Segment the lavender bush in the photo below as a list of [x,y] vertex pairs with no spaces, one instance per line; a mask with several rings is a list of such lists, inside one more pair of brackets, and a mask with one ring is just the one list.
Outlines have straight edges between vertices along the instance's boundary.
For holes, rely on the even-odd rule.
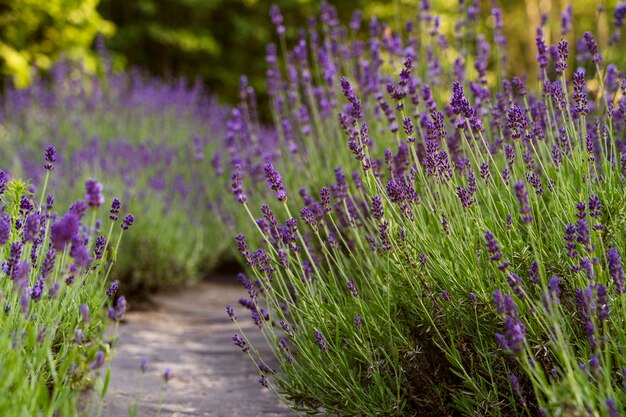
[[[158,286],[190,283],[215,266],[229,246],[225,237],[232,234],[228,206],[221,203],[223,190],[227,189],[229,182],[225,175],[220,176],[220,159],[214,155],[225,135],[224,121],[228,116],[228,109],[216,103],[199,84],[189,86],[185,79],[170,83],[153,79],[138,72],[115,73],[111,70],[106,53],[102,52],[105,68],[102,77],[84,75],[79,67],[61,62],[48,78],[39,78],[28,89],[18,90],[8,88],[4,98],[2,115],[3,135],[9,152],[4,153],[0,161],[13,175],[31,178],[34,184],[41,185],[44,179],[38,172],[40,148],[43,144],[52,143],[59,149],[59,165],[50,183],[58,189],[57,200],[67,203],[81,197],[80,184],[92,177],[105,179],[111,194],[120,196],[124,208],[138,213],[136,232],[126,239],[118,260],[117,273],[124,288],[147,291]],[[209,175],[203,175],[210,162],[217,168]],[[93,203],[109,207],[112,200]]]
[[[274,352],[274,358],[262,358],[239,328],[232,341],[259,367],[260,382],[302,412],[321,411],[346,415],[484,415],[619,416],[626,408],[626,362],[622,353],[626,342],[622,256],[626,256],[626,78],[610,60],[623,46],[619,42],[626,6],[621,2],[612,10],[612,36],[607,45],[599,46],[591,31],[575,39],[571,26],[571,7],[564,10],[560,39],[548,45],[546,19],[536,30],[537,74],[508,76],[507,49],[513,42],[502,37],[503,14],[497,6],[492,9],[493,31],[482,33],[478,3],[460,1],[458,21],[444,23],[423,0],[417,20],[398,32],[372,18],[365,38],[358,12],[347,28],[340,25],[333,8],[324,3],[319,19],[312,18],[293,49],[287,49],[281,12],[275,7],[270,15],[277,28],[281,55],[273,44],[268,47],[268,87],[278,137],[265,162],[250,163],[240,155],[254,144],[254,123],[242,116],[229,148],[233,198],[242,205],[237,218],[250,217],[234,240],[248,271],[238,277],[248,292],[238,307],[226,306],[227,314],[236,325],[250,315]],[[438,29],[444,24],[455,26],[454,38],[446,38]],[[248,115],[251,109],[244,96],[236,114]],[[265,193],[257,187],[262,174],[268,184]]]
[[2,309],[0,316],[0,360],[3,369],[0,385],[0,405],[3,415],[36,416],[75,415],[78,396],[84,389],[95,385],[106,391],[107,370],[106,361],[111,354],[116,335],[105,341],[104,332],[109,321],[119,322],[127,307],[125,297],[116,295],[117,285],[108,286],[107,281],[122,237],[132,222],[132,215],[127,215],[122,219],[99,221],[106,213],[98,208],[103,196],[103,186],[95,180],[86,181],[86,198],[67,205],[56,203],[54,194],[48,194],[48,178],[52,184],[60,157],[53,146],[48,146],[45,152],[45,161],[40,158],[40,171],[44,172],[44,184],[37,194],[27,181],[8,175],[0,169],[0,248],[2,271],[0,298]]

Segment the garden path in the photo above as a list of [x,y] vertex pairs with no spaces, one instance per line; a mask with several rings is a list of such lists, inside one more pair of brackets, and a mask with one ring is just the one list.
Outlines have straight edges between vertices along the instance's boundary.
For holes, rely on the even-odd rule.
[[[142,357],[146,357],[151,361],[146,373],[137,416],[154,417],[156,413],[163,371],[167,367],[171,368],[173,376],[163,392],[162,417],[194,417],[198,416],[227,417],[269,416],[282,417],[295,415],[267,390],[260,387],[257,372],[252,363],[232,343],[231,337],[236,330],[225,314],[225,305],[229,303],[234,305],[243,293],[242,288],[224,280],[219,279],[200,283],[195,287],[172,294],[155,295],[154,300],[157,307],[144,311],[129,311],[124,322],[119,326],[119,339],[116,355],[111,363],[112,373],[111,384],[105,399],[103,417],[128,417],[127,405],[133,402],[141,379],[140,362]],[[257,332],[250,320],[241,320],[241,325],[256,346],[264,346],[261,333]]]

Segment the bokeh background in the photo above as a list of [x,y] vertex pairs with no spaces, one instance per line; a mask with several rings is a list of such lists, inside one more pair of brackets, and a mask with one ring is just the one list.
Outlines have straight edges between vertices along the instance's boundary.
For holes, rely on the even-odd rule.
[[[321,1],[315,0],[0,0],[0,67],[2,74],[19,87],[27,86],[33,77],[34,69],[46,70],[62,57],[81,62],[89,73],[99,70],[99,38],[113,55],[116,69],[138,66],[156,75],[168,78],[186,77],[190,83],[199,79],[224,102],[236,102],[239,74],[246,74],[261,97],[264,93],[265,45],[277,40],[268,14],[271,4],[279,4],[285,18],[288,40],[297,38],[299,28],[306,27],[307,17],[318,12]],[[560,37],[560,15],[570,2],[566,0],[512,0],[497,2],[504,11],[504,33],[509,41],[510,68],[518,74],[531,66],[535,56],[534,31],[544,16],[548,16],[551,31],[545,35],[549,44]],[[386,20],[392,30],[398,30],[403,23],[397,17],[409,18],[415,15],[420,0],[371,1],[353,0],[349,1],[331,1],[337,8],[341,21],[347,22],[356,8],[361,10],[366,22],[373,16]],[[612,9],[617,1],[576,0],[574,6],[574,33],[589,29],[597,30],[599,42],[605,46],[611,35],[607,13],[599,13],[599,8]],[[458,0],[432,0],[431,8],[442,17],[442,32],[449,33],[454,30],[451,24],[456,14]],[[493,28],[493,19],[489,16],[493,1],[480,1],[479,5],[486,31]]]

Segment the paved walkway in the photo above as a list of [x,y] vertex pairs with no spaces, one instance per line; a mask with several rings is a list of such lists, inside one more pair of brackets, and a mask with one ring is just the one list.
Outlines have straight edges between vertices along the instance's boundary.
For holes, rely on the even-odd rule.
[[[234,304],[245,292],[241,286],[218,281],[202,283],[195,287],[175,294],[155,296],[155,302],[158,307],[155,311],[131,311],[127,314],[125,323],[120,326],[117,353],[111,364],[112,376],[102,415],[108,417],[128,417],[127,405],[132,403],[141,378],[140,363],[142,357],[147,357],[150,361],[140,401],[138,416],[152,417],[156,415],[162,373],[165,368],[171,368],[173,377],[165,389],[161,417],[187,417],[196,416],[229,417],[268,416],[285,417],[294,415],[267,390],[260,387],[257,372],[251,362],[232,343],[231,338],[236,328],[228,321],[225,311],[225,304]],[[263,346],[262,336],[255,330],[251,320],[241,320],[247,335],[258,342],[254,346]]]

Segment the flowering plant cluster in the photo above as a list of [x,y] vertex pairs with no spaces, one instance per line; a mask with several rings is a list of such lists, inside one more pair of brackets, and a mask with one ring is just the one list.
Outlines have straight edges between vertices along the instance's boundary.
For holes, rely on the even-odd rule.
[[55,200],[55,195],[47,193],[49,180],[60,158],[54,145],[45,149],[43,165],[44,179],[38,195],[30,184],[0,170],[0,261],[2,278],[0,282],[0,361],[2,365],[2,381],[0,385],[0,409],[3,415],[28,416],[75,415],[77,399],[83,389],[93,385],[105,371],[105,364],[116,336],[111,340],[105,340],[104,333],[109,321],[118,323],[128,307],[125,298],[117,294],[118,284],[106,285],[122,237],[135,220],[130,213],[119,219],[120,201],[114,198],[110,211],[111,219],[103,222],[99,218],[104,212],[97,209],[104,203],[103,185],[90,178],[85,184],[84,197],[67,207]]
[[[50,142],[59,149],[59,163],[51,179],[59,201],[71,201],[82,196],[77,191],[82,183],[92,177],[105,179],[108,191],[121,197],[124,208],[139,214],[135,232],[127,237],[116,268],[125,289],[147,291],[155,287],[190,283],[214,266],[230,246],[224,237],[233,232],[228,209],[219,200],[229,181],[225,176],[220,176],[220,159],[214,155],[225,132],[222,121],[228,117],[228,110],[208,96],[200,84],[189,86],[185,79],[169,83],[151,78],[139,72],[114,73],[107,64],[102,78],[81,73],[80,67],[62,61],[52,71],[50,77],[36,79],[29,88],[16,90],[8,88],[4,95],[0,120],[6,140],[7,151],[0,156],[0,162],[12,175],[31,179],[34,185],[42,185],[44,178],[40,171],[40,148]],[[89,200],[89,207],[97,207],[102,203],[95,198]],[[209,173],[206,167],[210,162],[217,168]],[[109,62],[106,52],[101,52],[105,63]]]
[[[481,33],[478,3],[461,1],[453,39],[440,33],[441,18],[423,0],[417,18],[398,32],[373,18],[368,24],[369,37],[363,37],[361,15],[356,12],[348,27],[341,26],[333,7],[324,3],[319,18],[312,18],[291,51],[286,45],[284,20],[276,7],[271,10],[281,48],[267,47],[268,87],[279,147],[264,163],[249,164],[240,152],[257,143],[245,94],[236,114],[242,115],[229,149],[233,198],[241,207],[238,218],[250,217],[234,240],[247,271],[238,277],[248,294],[225,310],[236,326],[249,315],[272,347],[273,357],[261,357],[240,327],[231,340],[259,367],[260,382],[299,410],[355,415],[446,415],[619,416],[626,408],[626,344],[623,258],[626,254],[626,76],[609,61],[619,46],[626,6],[622,1],[612,11],[612,37],[603,49],[590,30],[577,39],[571,29],[572,6],[563,10],[560,40],[548,42],[546,18],[536,30],[537,74],[507,77],[507,39],[502,36],[503,15],[496,4],[492,10],[493,34]],[[266,192],[258,192],[259,175],[266,177]]]

